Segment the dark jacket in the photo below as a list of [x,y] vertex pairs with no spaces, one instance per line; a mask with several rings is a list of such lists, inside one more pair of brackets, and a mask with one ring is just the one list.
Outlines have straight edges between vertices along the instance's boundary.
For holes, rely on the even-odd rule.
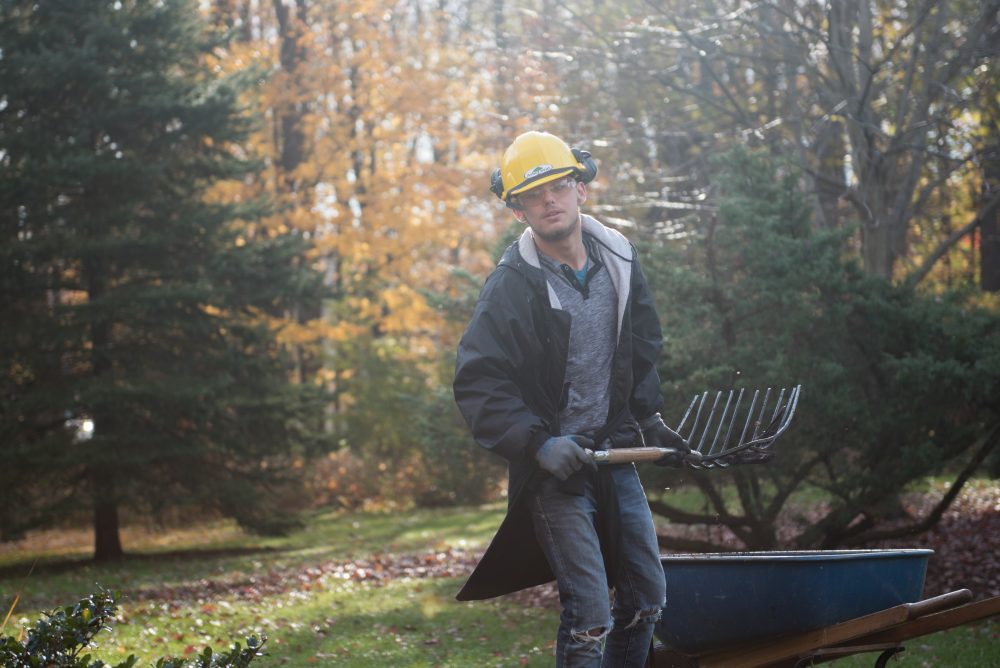
[[[544,476],[533,456],[548,437],[560,434],[558,415],[568,395],[564,383],[571,317],[562,308],[541,267],[529,229],[507,249],[482,289],[475,311],[458,347],[454,391],[456,402],[478,443],[508,460],[509,498],[507,515],[482,559],[458,595],[459,600],[486,599],[553,580],[553,576],[535,536],[525,500],[525,490],[539,483]],[[617,425],[608,436],[613,447],[631,446],[637,438],[636,418],[644,418],[658,411],[662,401],[655,363],[661,344],[661,331],[648,286],[630,243],[619,233],[583,215],[583,230],[597,245],[618,294],[618,340],[613,362],[609,421]]]

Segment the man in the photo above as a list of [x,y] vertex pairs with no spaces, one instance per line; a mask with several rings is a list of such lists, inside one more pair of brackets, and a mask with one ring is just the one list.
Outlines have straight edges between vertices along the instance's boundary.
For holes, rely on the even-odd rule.
[[[681,437],[665,426],[658,413],[662,398],[655,363],[661,344],[661,330],[649,290],[632,246],[620,233],[579,212],[597,169],[592,157],[548,133],[529,132],[518,137],[504,153],[501,168],[494,172],[492,188],[527,229],[506,251],[482,289],[473,315],[459,346],[454,387],[456,401],[478,443],[509,461],[509,511],[485,555],[457,597],[461,600],[488,598],[556,579],[562,608],[556,646],[556,666],[602,666],[643,666],[664,601],[665,583],[651,514],[634,465],[594,466],[587,449],[647,445],[675,450],[658,463],[679,465],[690,449]],[[614,605],[609,601],[608,586],[614,588]]]

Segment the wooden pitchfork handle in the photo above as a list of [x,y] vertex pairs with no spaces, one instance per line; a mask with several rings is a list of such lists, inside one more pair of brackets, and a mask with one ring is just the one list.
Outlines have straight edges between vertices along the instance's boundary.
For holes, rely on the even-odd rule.
[[[679,455],[680,451],[668,448],[645,447],[637,448],[620,448],[608,450],[586,451],[596,464],[647,463],[655,462],[667,455]],[[700,453],[693,451],[684,455],[684,460],[691,463],[701,462],[702,457]]]

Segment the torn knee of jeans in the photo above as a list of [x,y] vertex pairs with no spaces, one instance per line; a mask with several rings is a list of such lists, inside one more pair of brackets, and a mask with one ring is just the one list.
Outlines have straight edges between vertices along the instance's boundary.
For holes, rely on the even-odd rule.
[[581,643],[600,643],[607,635],[610,629],[607,627],[596,627],[586,631],[572,631],[571,634],[574,640]]
[[662,609],[658,607],[645,610],[641,610],[637,611],[629,623],[625,626],[626,630],[634,627],[641,623],[655,623],[659,621],[662,613]]

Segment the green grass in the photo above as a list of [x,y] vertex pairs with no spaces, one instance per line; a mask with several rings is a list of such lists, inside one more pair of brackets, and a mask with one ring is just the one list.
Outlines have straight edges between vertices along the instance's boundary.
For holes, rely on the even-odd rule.
[[167,652],[177,655],[208,645],[223,649],[231,637],[266,632],[270,657],[261,661],[261,665],[304,666],[314,665],[363,666],[379,665],[434,666],[508,665],[510,656],[525,657],[528,665],[544,666],[549,662],[545,611],[500,603],[475,604],[454,602],[453,597],[459,583],[453,579],[395,581],[382,586],[365,583],[332,583],[313,591],[292,590],[285,594],[254,602],[222,598],[203,603],[169,602],[123,606],[127,624],[119,623],[101,643],[106,648],[100,655],[113,658],[144,647],[143,659]]
[[[504,600],[462,604],[453,599],[463,579],[403,577],[374,581],[348,579],[333,566],[380,555],[422,555],[454,548],[482,549],[503,517],[503,506],[396,513],[326,513],[313,516],[304,530],[281,539],[245,536],[223,521],[197,533],[181,532],[182,540],[144,539],[123,562],[101,565],[86,562],[90,547],[84,542],[29,551],[7,549],[0,557],[0,620],[18,592],[22,598],[4,633],[16,634],[44,610],[73,602],[99,585],[125,592],[114,629],[99,635],[94,657],[114,663],[134,652],[146,666],[162,655],[183,656],[206,646],[222,649],[250,634],[265,633],[269,638],[262,666],[371,665],[430,666],[549,666],[557,613]],[[34,573],[25,578],[37,558]]]
[[[311,518],[305,529],[282,539],[247,536],[225,521],[185,530],[126,533],[126,546],[133,553],[122,562],[99,566],[86,561],[90,549],[84,533],[76,543],[56,542],[57,534],[0,552],[0,620],[18,591],[23,597],[4,633],[16,633],[45,609],[75,601],[99,584],[126,592],[113,630],[101,634],[95,656],[113,663],[134,652],[145,666],[164,654],[182,656],[208,645],[220,650],[252,633],[266,633],[269,640],[261,666],[537,666],[552,666],[552,647],[558,612],[506,599],[463,604],[453,600],[462,577],[398,577],[375,580],[351,579],[337,565],[369,561],[381,554],[410,559],[460,548],[479,553],[503,517],[502,506],[396,513],[320,513]],[[911,640],[899,666],[997,666],[999,625],[989,622]],[[872,654],[831,663],[846,668],[872,665]],[[30,577],[25,577],[35,559],[39,563]]]
[[[1000,664],[1000,623],[994,618],[978,624],[962,626],[907,641],[903,645],[905,650],[887,665],[903,668],[994,668]],[[839,660],[828,664],[837,668],[870,668],[878,654],[868,653]]]

